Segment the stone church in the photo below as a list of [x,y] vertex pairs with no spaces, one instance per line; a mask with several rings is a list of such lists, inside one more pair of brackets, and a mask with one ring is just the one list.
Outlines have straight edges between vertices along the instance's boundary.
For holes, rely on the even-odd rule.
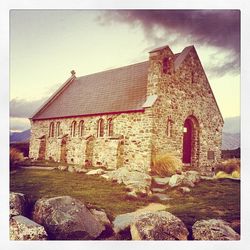
[[122,67],[80,77],[72,70],[71,76],[43,105],[30,119],[31,123],[31,133],[29,157],[34,159],[49,160],[71,164],[77,164],[81,166],[105,166],[109,169],[115,169],[126,165],[129,169],[147,172],[151,165],[152,155],[170,153],[181,159],[185,166],[200,171],[206,171],[221,159],[221,150],[223,119],[207,78],[194,46],[185,47],[181,53],[174,54],[167,45],[150,51],[148,61]]

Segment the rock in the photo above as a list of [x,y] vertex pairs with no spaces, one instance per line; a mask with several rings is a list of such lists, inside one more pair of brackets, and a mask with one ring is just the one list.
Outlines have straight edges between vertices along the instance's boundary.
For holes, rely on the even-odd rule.
[[35,204],[33,214],[33,220],[38,223],[44,226],[47,232],[52,239],[65,240],[69,239],[71,240],[82,239],[80,240],[90,239],[94,239],[98,237],[102,232],[105,228],[90,212],[86,207],[84,203],[69,196],[62,196],[48,199],[44,198],[38,200]]
[[10,212],[10,218],[11,216],[22,215],[26,215],[27,204],[27,200],[24,194],[20,193],[18,193],[10,192],[9,200]]
[[200,174],[196,171],[185,171],[187,172],[183,172],[184,177],[185,177],[183,181],[184,183],[187,182],[189,183],[190,182],[194,184],[198,183],[199,182],[201,178],[200,179]]
[[68,167],[66,166],[59,165],[58,168],[58,170],[65,171],[66,171]]
[[72,173],[75,172],[76,172],[74,166],[68,166],[68,171]]
[[89,175],[102,175],[105,171],[102,169],[97,169],[93,170],[91,170],[85,174]]
[[17,215],[19,216],[15,216],[10,219],[10,240],[46,240],[48,235],[47,234],[44,228],[44,227],[25,217],[21,215]]
[[170,178],[169,183],[168,183],[170,187],[175,187],[181,185],[184,178],[184,175],[175,174],[174,176],[173,174]]
[[230,224],[222,220],[212,219],[209,220],[202,220],[195,222],[196,223],[192,226],[193,238],[196,240],[240,240],[240,235],[233,230],[229,225]]
[[172,198],[171,199],[168,195],[160,193],[154,193],[153,196],[157,197],[161,200],[163,201],[167,200],[171,200]]
[[183,193],[187,193],[191,192],[190,188],[186,187],[180,187],[180,189]]
[[149,188],[151,184],[151,176],[143,172],[134,171],[130,171],[125,167],[121,167],[116,170],[108,172],[105,173],[109,176],[110,180],[114,180],[121,184],[121,183],[125,184],[132,192],[133,190],[137,193],[145,193],[145,194],[149,192]]
[[161,178],[159,177],[155,177],[153,178],[155,183],[159,185],[167,185],[169,183],[170,177]]
[[166,189],[158,188],[151,188],[151,191],[157,193],[161,193],[166,191]]
[[111,223],[107,216],[108,215],[104,212],[106,211],[103,211],[95,209],[90,209],[91,214],[95,217],[95,219],[99,221],[103,226],[107,227],[111,227]]
[[113,229],[115,233],[119,233],[127,229],[129,229],[130,225],[132,224],[136,217],[146,212],[151,212],[164,210],[168,207],[164,205],[157,203],[150,203],[149,205],[143,208],[142,208],[130,213],[123,214],[116,216],[115,220],[113,221],[113,225],[114,225]]
[[106,179],[106,180],[110,180],[110,178],[108,174],[103,174],[100,176]]
[[137,198],[138,197],[135,191],[136,190],[133,190],[129,192],[128,191],[127,196]]
[[187,228],[184,224],[179,218],[168,212],[164,211],[159,211],[155,212],[145,213],[137,217],[131,226],[130,230],[132,238],[132,240],[187,240],[188,232]]
[[74,166],[75,171],[78,173],[85,173],[89,170],[86,169],[82,166],[76,166],[78,165]]

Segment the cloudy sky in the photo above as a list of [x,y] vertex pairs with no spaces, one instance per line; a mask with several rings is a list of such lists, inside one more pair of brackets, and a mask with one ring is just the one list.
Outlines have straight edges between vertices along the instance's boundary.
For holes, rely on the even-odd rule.
[[30,128],[28,119],[38,108],[69,76],[72,69],[76,70],[76,75],[80,76],[104,70],[147,60],[149,51],[153,48],[168,44],[174,53],[181,52],[184,47],[194,44],[203,65],[221,111],[224,118],[240,115],[240,12],[235,10],[146,10],[94,11],[78,10],[72,11],[12,10],[10,14],[10,119],[11,129],[20,131]]

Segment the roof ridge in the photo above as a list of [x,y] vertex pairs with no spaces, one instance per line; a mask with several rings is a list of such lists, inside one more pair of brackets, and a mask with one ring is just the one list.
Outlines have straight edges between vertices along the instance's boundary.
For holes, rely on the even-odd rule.
[[111,71],[116,71],[114,70],[122,69],[134,66],[140,64],[148,63],[150,61],[148,60],[146,61],[140,62],[124,66],[123,66],[116,68],[109,69],[93,73],[77,77],[76,78],[78,79],[84,77],[90,76],[103,73]]

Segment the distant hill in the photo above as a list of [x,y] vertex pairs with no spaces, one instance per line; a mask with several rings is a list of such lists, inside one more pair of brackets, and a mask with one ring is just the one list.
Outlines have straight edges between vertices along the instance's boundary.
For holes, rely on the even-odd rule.
[[30,138],[30,129],[28,130],[26,130],[22,132],[12,132],[10,135],[10,143],[19,142],[28,142]]
[[222,148],[223,150],[236,149],[240,147],[240,133],[223,133],[222,136]]

